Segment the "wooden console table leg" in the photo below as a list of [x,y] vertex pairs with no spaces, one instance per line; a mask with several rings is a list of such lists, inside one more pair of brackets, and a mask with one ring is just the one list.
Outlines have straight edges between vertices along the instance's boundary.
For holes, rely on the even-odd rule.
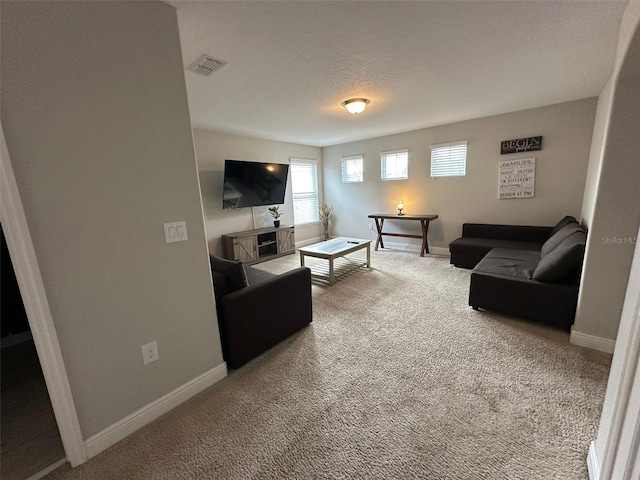
[[377,231],[377,238],[375,246],[375,251],[378,251],[378,244],[381,248],[385,248],[383,243],[382,234],[382,228],[384,223],[384,219],[381,219],[375,218],[375,222]]
[[422,231],[422,246],[420,256],[423,257],[424,255],[429,253],[429,248],[427,238],[429,225],[429,221],[427,220],[421,220],[420,223],[421,223]]

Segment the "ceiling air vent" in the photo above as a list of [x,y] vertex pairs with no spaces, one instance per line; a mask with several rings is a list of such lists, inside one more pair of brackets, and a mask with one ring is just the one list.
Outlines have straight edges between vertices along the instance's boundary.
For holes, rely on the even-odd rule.
[[213,58],[214,57],[204,54],[197,59],[197,60],[187,67],[187,70],[204,76],[208,76],[223,67],[227,62]]

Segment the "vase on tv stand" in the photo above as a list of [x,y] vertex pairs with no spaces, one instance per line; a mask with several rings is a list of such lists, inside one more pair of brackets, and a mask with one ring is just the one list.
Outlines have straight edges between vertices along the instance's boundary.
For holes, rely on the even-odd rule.
[[280,220],[274,220],[274,227],[279,227],[280,225]]

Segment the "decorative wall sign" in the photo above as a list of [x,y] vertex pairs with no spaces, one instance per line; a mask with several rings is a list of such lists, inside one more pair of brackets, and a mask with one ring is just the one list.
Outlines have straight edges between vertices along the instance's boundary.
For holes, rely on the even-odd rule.
[[501,141],[501,154],[505,154],[523,152],[530,151],[541,150],[542,146],[542,136],[535,136],[537,137],[532,137],[509,140]]
[[524,158],[499,162],[499,199],[533,198],[535,186],[535,158]]

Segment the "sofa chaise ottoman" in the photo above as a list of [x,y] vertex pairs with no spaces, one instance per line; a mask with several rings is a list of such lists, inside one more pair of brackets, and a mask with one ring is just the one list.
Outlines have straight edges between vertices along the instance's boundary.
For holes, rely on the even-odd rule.
[[537,250],[494,248],[473,269],[470,280],[469,305],[476,310],[480,308],[549,324],[565,329],[569,328],[573,323],[575,315],[586,240],[586,230],[576,222],[570,222],[558,230]]

